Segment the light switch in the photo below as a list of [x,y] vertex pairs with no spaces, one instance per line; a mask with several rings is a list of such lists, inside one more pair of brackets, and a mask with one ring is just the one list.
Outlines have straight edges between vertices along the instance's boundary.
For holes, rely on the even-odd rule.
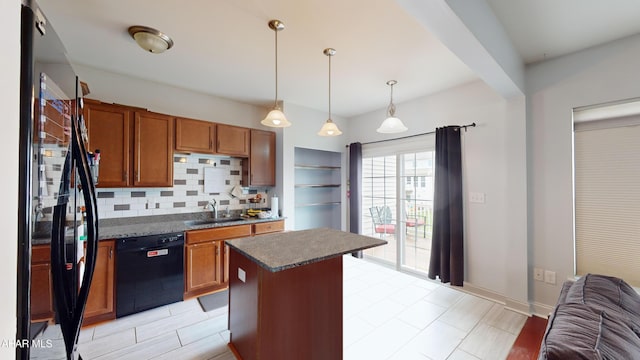
[[246,273],[243,269],[239,268],[238,269],[238,279],[243,282],[246,282]]
[[545,283],[556,285],[556,273],[552,271],[548,270],[545,270],[544,273],[544,279]]

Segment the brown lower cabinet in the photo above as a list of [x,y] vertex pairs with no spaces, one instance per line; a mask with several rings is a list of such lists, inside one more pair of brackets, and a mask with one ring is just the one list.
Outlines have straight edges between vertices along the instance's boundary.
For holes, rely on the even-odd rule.
[[185,287],[185,298],[211,291],[224,287],[224,281],[221,272],[223,266],[221,253],[220,255],[221,240],[212,241],[189,245],[186,246],[186,259],[187,273]]
[[31,322],[51,321],[54,319],[53,294],[51,269],[50,262],[50,245],[34,245],[32,249],[31,280],[31,292],[30,296],[31,308]]
[[[84,326],[107,320],[115,319],[115,296],[114,287],[115,255],[115,240],[107,240],[98,242],[97,259],[91,286],[84,314],[83,325]],[[35,245],[32,249],[31,303],[31,322],[48,321],[53,321],[55,316],[53,301],[53,291],[50,258],[50,245]]]
[[280,231],[284,231],[284,220],[278,221],[195,230],[186,232],[185,251],[185,289],[184,298],[188,299],[228,288],[229,278],[229,247],[223,243],[226,240]]
[[257,235],[284,231],[284,220],[278,220],[280,221],[266,222],[253,224],[253,235]]
[[115,319],[115,286],[114,282],[115,276],[115,240],[103,240],[98,243],[98,248],[97,259],[89,294],[84,314],[83,325],[84,326],[107,320]]
[[228,250],[223,240],[251,236],[252,230],[251,225],[238,225],[232,226],[206,229],[187,231],[185,243],[185,290],[184,297],[185,299],[194,297],[224,289],[228,287]]

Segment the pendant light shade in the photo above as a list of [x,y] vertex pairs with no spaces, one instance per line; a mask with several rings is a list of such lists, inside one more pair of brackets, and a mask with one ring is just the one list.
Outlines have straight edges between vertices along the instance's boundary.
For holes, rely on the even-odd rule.
[[323,136],[337,136],[342,134],[342,133],[334,122],[330,119],[328,119],[324,124],[321,129],[318,133],[318,135]]
[[132,26],[128,28],[128,32],[140,47],[149,52],[154,53],[161,53],[171,48],[175,42],[167,35],[155,29],[144,26]]
[[337,136],[342,134],[342,133],[337,126],[331,119],[331,57],[336,54],[336,50],[332,48],[326,48],[323,52],[329,59],[329,83],[328,90],[329,88],[328,101],[328,110],[329,116],[325,123],[317,134],[321,136]]
[[408,130],[408,129],[399,118],[395,117],[395,111],[396,109],[393,103],[393,85],[397,84],[397,80],[390,80],[386,83],[391,87],[391,98],[390,103],[387,109],[387,114],[388,116],[377,130],[378,133],[398,133],[403,132]]
[[279,108],[275,108],[271,110],[261,122],[263,125],[271,127],[287,127],[291,125],[286,118],[283,112]]
[[284,30],[285,26],[281,21],[277,20],[271,20],[268,24],[270,29],[274,30],[275,36],[275,99],[273,108],[266,116],[261,122],[261,124],[271,127],[286,127],[291,126],[291,123],[287,120],[278,103],[278,50],[277,35],[279,31]]

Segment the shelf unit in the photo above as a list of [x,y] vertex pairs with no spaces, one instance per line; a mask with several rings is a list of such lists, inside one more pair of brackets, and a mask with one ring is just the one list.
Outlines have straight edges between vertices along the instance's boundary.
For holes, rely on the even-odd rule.
[[328,206],[339,205],[342,203],[340,202],[322,202],[320,203],[305,203],[297,204],[294,206],[299,207],[303,207],[322,206]]
[[342,153],[302,148],[295,148],[295,166],[295,203],[296,211],[295,226],[296,230],[325,227],[341,229],[341,191],[342,187],[341,182],[342,169],[340,165]]

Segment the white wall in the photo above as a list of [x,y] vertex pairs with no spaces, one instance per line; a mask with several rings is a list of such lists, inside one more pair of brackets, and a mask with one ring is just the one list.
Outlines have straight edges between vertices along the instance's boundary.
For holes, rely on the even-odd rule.
[[574,275],[574,254],[572,160],[572,109],[576,107],[638,97],[640,93],[640,72],[636,61],[640,56],[640,36],[636,35],[622,40],[531,66],[526,71],[528,121],[530,201],[530,233],[531,245],[530,262],[532,266],[556,271],[558,280],[556,286],[534,281],[531,290],[533,299],[539,304],[554,305],[557,299],[563,280]]
[[[0,218],[0,226],[3,230],[4,239],[2,249],[3,255],[0,264],[0,286],[2,293],[0,300],[0,341],[15,339],[16,331],[16,279],[17,257],[17,233],[18,177],[19,101],[20,47],[20,1],[16,0],[0,2],[0,31],[4,36],[3,54],[0,58],[0,77],[1,81],[0,94],[0,106],[3,110],[2,130],[5,135],[0,143],[0,151],[4,156],[3,167],[4,175],[0,177],[0,196],[2,203]],[[15,357],[15,349],[11,347],[0,347],[0,359],[10,359]]]
[[[397,136],[377,134],[375,130],[385,117],[384,109],[350,119],[349,126],[350,141],[366,142],[433,131],[436,127],[448,125],[465,125],[474,122],[478,125],[462,134],[463,148],[463,182],[465,217],[465,287],[496,299],[509,301],[509,305],[528,312],[527,297],[526,181],[525,124],[524,98],[520,97],[507,101],[482,82],[478,81],[411,101],[397,104],[397,115],[410,130]],[[482,204],[468,202],[468,192],[481,192],[486,194],[486,202]],[[509,186],[510,181],[518,182],[519,186]],[[520,225],[512,227],[511,222]]]
[[282,175],[282,187],[278,187],[276,191],[280,197],[282,212],[288,218],[285,222],[287,230],[293,230],[295,223],[295,208],[294,187],[295,183],[294,160],[294,151],[296,147],[338,152],[342,152],[342,184],[344,184],[341,199],[341,208],[342,214],[341,229],[346,231],[346,221],[347,217],[346,206],[346,178],[348,171],[346,164],[346,147],[348,140],[347,122],[339,117],[332,115],[332,119],[343,133],[341,136],[331,137],[323,137],[316,134],[328,118],[327,112],[322,112],[286,102],[284,106],[284,111],[292,126],[282,129],[282,138],[276,138],[279,142],[277,152],[282,155],[282,167],[278,169],[278,173]]
[[264,117],[267,111],[265,108],[209,95],[150,81],[117,74],[81,65],[74,65],[74,69],[82,81],[88,84],[91,93],[86,98],[96,99],[104,102],[115,103],[140,107],[156,112],[215,122],[255,128],[265,128],[259,123]]

